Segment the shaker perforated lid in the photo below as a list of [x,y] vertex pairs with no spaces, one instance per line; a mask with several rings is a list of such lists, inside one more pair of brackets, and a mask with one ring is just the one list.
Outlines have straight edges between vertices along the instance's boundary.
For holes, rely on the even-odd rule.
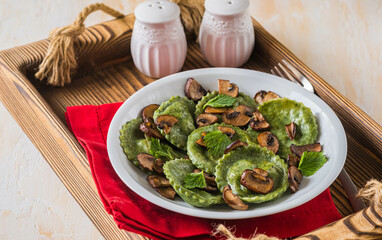
[[233,15],[241,13],[245,11],[249,6],[249,0],[205,0],[205,8],[210,12],[213,14],[226,16],[227,15]]
[[177,4],[174,3],[166,0],[160,0],[156,1],[146,1],[142,3],[137,6],[134,12],[136,19],[146,23],[162,23],[170,21],[175,19],[178,18],[180,14],[180,10]]

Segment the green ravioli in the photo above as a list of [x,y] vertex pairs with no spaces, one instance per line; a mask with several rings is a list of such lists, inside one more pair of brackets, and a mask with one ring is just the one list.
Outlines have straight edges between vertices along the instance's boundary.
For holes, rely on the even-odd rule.
[[[316,142],[318,134],[318,128],[315,116],[309,108],[296,101],[285,98],[270,100],[259,106],[259,110],[271,127],[270,130],[278,139],[280,145],[277,154],[282,158],[286,159],[288,154],[290,153],[290,146],[292,143],[296,145],[304,145]],[[297,132],[294,140],[292,142],[286,132],[285,126],[292,122],[294,122],[297,126]]]
[[148,143],[145,138],[144,133],[140,130],[139,125],[143,122],[142,118],[138,117],[139,118],[129,121],[123,125],[120,131],[120,139],[123,150],[127,157],[129,161],[131,161],[134,165],[139,166],[139,163],[136,156],[140,153],[149,153],[150,148]]
[[[288,187],[288,171],[287,166],[284,162],[284,160],[272,152],[265,149],[256,144],[251,144],[251,145],[238,148],[225,155],[220,159],[216,169],[216,181],[219,189],[222,191],[226,185],[230,185],[234,194],[238,195],[243,201],[251,203],[259,203],[278,198],[285,192]],[[252,191],[241,185],[240,181],[242,172],[247,169],[253,169],[256,168],[260,168],[268,171],[269,175],[274,181],[274,186],[271,192],[267,194],[260,194]]]
[[[233,108],[235,108],[240,105],[244,105],[254,109],[256,109],[258,105],[254,100],[254,99],[245,94],[240,92],[236,98],[237,98],[237,100],[235,104],[234,103]],[[198,103],[196,106],[195,114],[195,118],[196,117],[202,113],[204,112],[203,106],[210,100],[217,96],[219,93],[218,91],[214,91],[210,93],[209,93],[202,98]]]
[[218,130],[218,126],[226,126],[230,127],[235,130],[236,133],[232,139],[232,142],[238,140],[245,142],[249,144],[250,140],[248,136],[245,131],[239,128],[230,125],[222,124],[216,124],[211,125],[199,128],[195,130],[189,135],[187,145],[187,149],[188,155],[194,165],[208,173],[213,174],[215,173],[215,168],[218,162],[218,159],[214,158],[211,154],[206,147],[199,146],[196,141],[202,137],[202,133],[205,132],[207,133],[213,131]]
[[166,139],[175,146],[183,150],[186,150],[187,144],[187,138],[190,133],[195,129],[194,120],[193,114],[195,110],[195,103],[185,97],[176,96],[171,98],[167,101],[162,103],[158,109],[154,113],[154,119],[155,119],[162,115],[169,115],[173,116],[178,119],[178,122],[173,126],[168,134],[165,134],[163,130],[159,129]]
[[184,201],[193,206],[198,207],[208,207],[215,204],[220,204],[224,202],[222,195],[219,191],[217,194],[212,194],[197,188],[190,189],[184,188],[184,180],[187,174],[192,173],[195,167],[190,160],[186,159],[178,159],[169,161],[164,164],[164,172],[167,178],[177,193]]

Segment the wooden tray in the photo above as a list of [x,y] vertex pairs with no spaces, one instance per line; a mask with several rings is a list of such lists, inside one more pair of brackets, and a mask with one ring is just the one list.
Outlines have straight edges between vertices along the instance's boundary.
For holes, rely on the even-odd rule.
[[[0,52],[0,99],[47,161],[88,216],[106,239],[145,239],[144,237],[118,229],[111,216],[106,213],[98,196],[84,151],[67,127],[65,122],[64,113],[67,106],[90,104],[100,104],[123,101],[139,89],[155,80],[142,75],[135,67],[131,59],[129,48],[134,18],[131,14],[124,18],[107,22],[88,28],[76,43],[78,49],[79,71],[74,77],[72,84],[63,88],[47,86],[34,78],[34,74],[46,51],[49,40],[44,40]],[[290,62],[305,74],[314,86],[318,94],[337,114],[344,125],[348,141],[348,154],[345,168],[357,186],[361,187],[371,178],[382,179],[382,128],[372,119],[318,76],[272,36],[257,22],[253,20],[256,37],[255,48],[250,60],[242,67],[266,72],[283,59]],[[353,211],[344,191],[337,180],[330,188],[335,203],[342,216],[350,215]],[[187,58],[183,70],[208,67],[196,43],[189,40]]]

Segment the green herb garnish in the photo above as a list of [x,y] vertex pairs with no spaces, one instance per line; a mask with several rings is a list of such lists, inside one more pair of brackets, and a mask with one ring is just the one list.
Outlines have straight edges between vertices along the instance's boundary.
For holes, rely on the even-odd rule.
[[222,132],[218,130],[217,130],[206,133],[206,136],[204,136],[203,140],[206,145],[208,150],[214,158],[220,158],[223,154],[226,147],[230,144],[231,144],[231,141],[227,135]]
[[299,164],[298,168],[302,173],[305,176],[310,176],[316,173],[327,161],[327,157],[321,152],[309,152],[305,151],[302,156]]
[[206,181],[205,180],[203,171],[199,172],[201,173],[188,173],[185,178],[184,181],[184,187],[188,189],[197,188],[203,188],[207,187]]
[[150,154],[158,158],[165,157],[171,159],[171,160],[174,159],[174,153],[170,146],[167,145],[160,142],[160,140],[156,138],[150,138],[150,143],[151,141],[150,148]]
[[207,106],[216,107],[226,107],[233,106],[237,99],[234,97],[229,96],[224,94],[220,94],[215,97],[209,100],[203,107],[204,110]]

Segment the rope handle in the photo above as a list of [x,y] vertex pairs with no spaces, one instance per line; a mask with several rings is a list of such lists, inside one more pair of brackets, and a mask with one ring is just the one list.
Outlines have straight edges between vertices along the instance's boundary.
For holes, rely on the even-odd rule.
[[63,86],[72,82],[70,76],[78,67],[74,47],[74,41],[76,37],[85,31],[85,27],[84,22],[89,15],[94,12],[100,10],[114,17],[119,18],[124,17],[124,15],[118,11],[111,8],[102,3],[96,3],[88,6],[80,13],[74,23],[70,25],[55,29],[50,34],[50,43],[48,47],[46,55],[39,66],[39,70],[34,76],[41,81],[47,78],[47,84],[58,86]]

